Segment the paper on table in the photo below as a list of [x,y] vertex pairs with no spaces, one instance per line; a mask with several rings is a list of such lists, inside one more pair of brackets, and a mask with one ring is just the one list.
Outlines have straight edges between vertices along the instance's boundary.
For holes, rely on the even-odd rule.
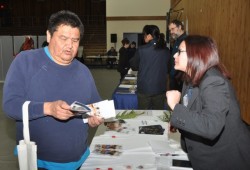
[[131,169],[135,170],[139,169],[156,170],[155,157],[155,155],[151,153],[127,153],[123,154],[117,158],[116,157],[112,159],[108,159],[104,157],[92,157],[92,155],[91,154],[87,160],[86,160],[81,168],[81,170],[91,170],[99,168],[102,169],[106,169],[111,168],[114,170],[126,170]]
[[150,142],[149,140],[149,145],[151,146],[153,151],[157,154],[175,154],[176,152],[181,150],[181,148],[179,147],[171,147],[171,146],[168,142],[164,141],[151,140]]
[[124,84],[120,84],[119,87],[122,88],[131,88],[136,85],[130,85]]
[[162,141],[166,139],[166,137],[161,135],[150,135],[139,134],[135,135],[128,135],[126,139],[122,136],[115,136],[114,134],[114,137],[101,136],[95,137],[91,144],[90,149],[92,152],[94,149],[95,144],[117,145],[121,145],[123,149],[123,153],[128,152],[152,152],[152,150],[148,142],[152,140],[162,140]]
[[[123,153],[119,156],[115,157],[107,157],[91,153],[89,157],[85,162],[81,169],[84,170],[92,170],[97,168],[104,169],[112,168],[114,170],[124,170],[129,169],[127,165],[131,165],[131,169],[135,170],[140,169],[157,170],[158,165],[156,161],[156,157],[161,157],[168,158],[170,161],[172,156],[162,156],[154,152],[150,144],[150,141],[160,141],[162,145],[170,145],[171,148],[174,144],[176,151],[172,154],[179,155],[184,155],[182,150],[176,145],[180,143],[176,141],[168,140],[168,135],[157,135],[137,134],[133,133],[134,131],[130,133],[122,133],[115,131],[106,131],[103,135],[95,136],[90,146],[90,150],[93,151],[95,144],[110,144],[121,145],[123,149]],[[163,114],[163,110],[156,113],[154,111],[136,110],[137,113],[146,112],[144,114],[132,119],[123,119],[127,124],[126,128],[131,129],[138,129],[138,126],[147,125],[162,124],[163,127],[167,127],[167,123],[160,120],[158,116]],[[111,119],[107,122],[117,121],[117,119]],[[123,110],[116,110],[117,113],[125,111]],[[164,166],[165,168],[169,168],[170,164],[168,166]],[[163,161],[164,165],[167,163]]]
[[[135,119],[128,119],[116,120],[110,121],[110,120],[104,123],[107,129],[106,134],[110,131],[115,132],[117,133],[115,134],[124,134],[128,135],[135,134],[139,134],[140,128],[140,127],[145,126],[155,125],[157,126],[161,125],[165,130],[166,125],[167,127],[166,123],[159,120],[142,119],[138,119],[134,118]],[[164,136],[165,134],[167,138],[167,132],[165,133],[164,131]],[[113,133],[108,133],[111,134]]]
[[126,77],[123,79],[130,80],[137,80],[137,77]]

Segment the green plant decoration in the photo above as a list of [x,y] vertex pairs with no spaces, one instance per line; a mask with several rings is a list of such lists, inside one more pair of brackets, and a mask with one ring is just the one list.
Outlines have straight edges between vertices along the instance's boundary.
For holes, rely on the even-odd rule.
[[158,116],[161,121],[166,122],[170,122],[170,120],[172,112],[170,111],[164,111],[163,114],[164,115]]
[[117,119],[130,119],[135,118],[140,115],[144,114],[145,112],[140,113],[136,113],[136,112],[132,110],[132,111],[127,112],[129,111],[124,111],[120,113],[119,112],[116,116]]

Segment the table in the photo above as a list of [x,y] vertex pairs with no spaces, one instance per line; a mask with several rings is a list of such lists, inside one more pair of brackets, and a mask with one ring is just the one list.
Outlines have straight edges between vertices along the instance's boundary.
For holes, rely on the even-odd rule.
[[131,109],[129,110],[135,109],[135,111],[138,107],[137,95],[135,94],[119,94],[115,92],[117,91],[115,91],[112,96],[113,101],[114,99],[115,109]]
[[118,56],[102,56],[98,55],[100,56],[88,56],[84,58],[86,66],[87,65],[99,65],[104,66],[102,65],[107,65],[107,59],[116,59],[117,61]]
[[[119,124],[113,124],[112,129],[107,123],[117,123],[117,120],[107,120],[106,124],[98,127],[97,134],[93,139],[90,148],[91,153],[90,155],[80,169],[81,170],[134,170],[138,169],[157,170],[168,170],[166,169],[175,170],[192,170],[192,168],[177,167],[172,165],[173,160],[188,161],[187,155],[181,150],[179,142],[169,137],[168,124],[167,122],[163,122],[159,117],[163,115],[164,110],[135,110],[136,114],[142,114],[132,119],[124,119],[126,122]],[[149,126],[152,125],[161,125],[165,130],[163,135],[144,134],[139,134],[140,127]],[[132,111],[130,110],[116,110],[116,114],[129,113]]]
[[[125,109],[123,110],[129,109],[127,110],[137,109],[138,107],[138,102],[136,92],[136,82],[135,84],[133,80],[136,80],[136,77],[131,77],[128,75],[122,80],[132,80],[133,82],[132,84],[128,84],[132,82],[128,82],[127,84],[119,84],[115,90],[112,95],[112,99],[114,100],[115,108],[116,109],[120,110]],[[120,87],[124,88],[125,89],[124,92],[122,92]],[[130,88],[132,88],[132,92],[131,93],[131,89],[130,89],[130,93],[129,91],[129,87]],[[126,86],[127,88],[125,88]]]

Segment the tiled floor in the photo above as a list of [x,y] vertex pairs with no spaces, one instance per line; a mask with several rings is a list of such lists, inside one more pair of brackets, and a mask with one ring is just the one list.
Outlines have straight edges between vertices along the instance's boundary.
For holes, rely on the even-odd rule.
[[[16,144],[15,139],[15,122],[5,116],[2,110],[2,91],[3,83],[0,83],[0,104],[1,102],[0,109],[0,170],[18,170],[18,164],[17,159],[13,154],[13,148],[14,148]],[[119,73],[114,69],[96,68],[98,69],[91,69],[91,71],[95,80],[96,84],[97,87],[100,94],[103,99],[111,99],[112,97],[112,93],[117,85],[118,85],[120,77]],[[91,139],[94,135],[93,130],[92,129],[90,136]]]

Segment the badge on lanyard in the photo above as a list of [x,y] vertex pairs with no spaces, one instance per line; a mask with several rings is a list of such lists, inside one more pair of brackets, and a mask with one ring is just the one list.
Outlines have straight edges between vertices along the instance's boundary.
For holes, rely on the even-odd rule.
[[189,87],[186,94],[183,96],[183,105],[187,107],[188,105],[188,103],[192,96],[192,87]]

